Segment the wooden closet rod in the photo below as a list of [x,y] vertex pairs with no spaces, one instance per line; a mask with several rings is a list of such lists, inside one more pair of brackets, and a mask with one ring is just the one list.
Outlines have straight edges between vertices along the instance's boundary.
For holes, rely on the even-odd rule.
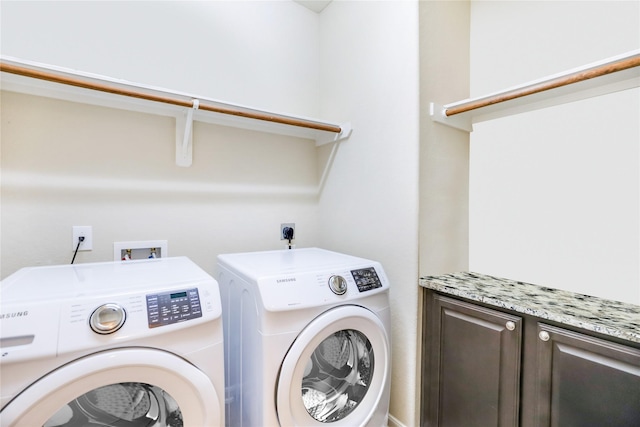
[[[194,99],[188,100],[166,96],[162,96],[97,82],[81,78],[69,76],[49,71],[43,71],[4,62],[0,62],[0,71],[42,80],[119,95],[190,108],[194,107]],[[261,112],[237,109],[210,104],[204,100],[199,100],[198,110],[202,110],[217,113],[242,117],[293,126],[337,133],[343,131],[339,126]]]
[[576,83],[635,67],[640,66],[640,54],[635,55],[602,65],[592,67],[540,82],[490,96],[458,104],[450,108],[445,107],[444,115],[448,117],[477,109],[523,97],[541,92]]

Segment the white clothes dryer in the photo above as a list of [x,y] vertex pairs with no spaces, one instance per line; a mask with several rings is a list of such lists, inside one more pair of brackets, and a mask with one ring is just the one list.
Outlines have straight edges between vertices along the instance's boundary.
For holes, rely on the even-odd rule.
[[316,248],[218,255],[218,276],[223,304],[227,398],[227,425],[231,427],[279,426],[385,426],[388,418],[390,383],[390,334],[389,283],[381,265],[377,262]]
[[2,281],[0,295],[0,326],[1,426],[120,426],[195,427],[224,425],[224,365],[222,318],[218,284],[213,278],[186,257],[176,257],[134,261],[23,268]]

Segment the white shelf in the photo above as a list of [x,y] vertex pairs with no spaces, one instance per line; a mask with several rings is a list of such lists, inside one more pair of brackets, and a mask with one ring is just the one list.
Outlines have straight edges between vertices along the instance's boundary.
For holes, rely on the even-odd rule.
[[435,102],[430,103],[430,115],[433,120],[455,128],[471,132],[475,123],[584,99],[633,88],[640,87],[640,49],[630,52],[520,85],[499,92],[442,105]]
[[228,103],[204,97],[112,78],[44,64],[26,61],[16,58],[1,56],[0,61],[0,80],[2,90],[48,97],[65,100],[172,117],[176,118],[176,163],[180,166],[191,166],[191,130],[193,120],[198,121],[316,140],[317,146],[347,138],[351,133],[351,123],[336,124],[310,118],[265,111],[254,108]]

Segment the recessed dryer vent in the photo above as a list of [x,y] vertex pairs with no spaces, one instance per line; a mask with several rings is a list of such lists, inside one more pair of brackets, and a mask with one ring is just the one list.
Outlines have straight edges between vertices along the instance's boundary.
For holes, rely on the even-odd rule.
[[153,241],[140,241],[118,242],[114,242],[114,261],[121,261],[155,258],[161,258],[168,257],[167,240],[155,240]]

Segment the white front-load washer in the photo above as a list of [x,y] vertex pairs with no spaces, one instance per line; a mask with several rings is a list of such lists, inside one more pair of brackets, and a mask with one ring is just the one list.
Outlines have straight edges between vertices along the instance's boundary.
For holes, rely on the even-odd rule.
[[377,262],[316,248],[218,255],[217,276],[221,291],[225,336],[225,360],[227,395],[227,425],[231,427],[279,426],[385,426],[388,418],[390,386],[390,334],[389,283],[381,265]]
[[23,268],[2,281],[0,295],[0,326],[1,426],[158,426],[219,426],[224,424],[224,365],[222,318],[218,284],[213,278],[186,257]]

